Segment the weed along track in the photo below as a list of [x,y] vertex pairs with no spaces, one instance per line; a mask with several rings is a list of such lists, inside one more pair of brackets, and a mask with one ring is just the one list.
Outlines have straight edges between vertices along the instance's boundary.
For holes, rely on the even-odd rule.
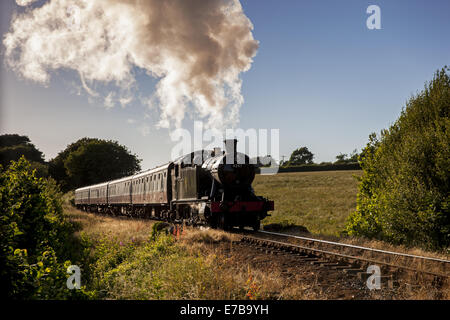
[[[448,299],[448,280],[440,263],[448,263],[448,260],[430,259],[404,254],[392,257],[390,253],[380,250],[315,239],[265,231],[257,232],[235,229],[227,231],[209,228],[184,226],[180,223],[173,224],[161,221],[154,223],[154,219],[138,219],[86,213],[71,208],[75,221],[81,221],[93,237],[102,236],[105,230],[112,230],[117,237],[112,240],[125,242],[132,237],[136,239],[134,251],[144,253],[149,232],[163,233],[163,237],[174,238],[173,246],[184,260],[168,270],[184,270],[179,274],[190,278],[196,274],[207,274],[214,277],[206,279],[202,276],[194,279],[208,285],[214,282],[215,297],[261,299],[431,299]],[[381,274],[381,285],[379,290],[371,290],[366,283],[370,275],[366,268],[371,265],[379,265]],[[121,285],[122,277],[118,277],[117,290],[116,295],[122,297],[134,297],[135,289],[131,293],[120,288],[142,288],[140,282],[129,278],[125,287]],[[191,273],[186,271],[185,262],[192,267],[194,261],[203,261],[205,269],[200,273]],[[136,275],[148,280],[148,272],[144,270]],[[140,264],[140,259],[136,260],[129,258],[127,263]]]
[[243,246],[248,246],[266,254],[274,255],[278,257],[288,255],[293,256],[299,263],[328,268],[334,272],[338,271],[350,277],[358,279],[369,286],[379,284],[379,288],[395,289],[401,286],[409,288],[426,284],[438,289],[448,289],[450,275],[448,270],[450,261],[446,260],[382,250],[336,242],[265,231],[260,231],[255,233],[243,232],[239,244]]

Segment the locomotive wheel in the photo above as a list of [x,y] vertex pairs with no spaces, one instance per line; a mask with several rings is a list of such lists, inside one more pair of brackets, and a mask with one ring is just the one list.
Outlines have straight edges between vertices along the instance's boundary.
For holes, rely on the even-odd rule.
[[223,213],[222,213],[219,218],[219,224],[220,228],[226,231],[230,229],[230,226],[227,218],[225,214]]
[[259,231],[260,229],[260,220],[258,219],[257,218],[252,227],[254,231]]

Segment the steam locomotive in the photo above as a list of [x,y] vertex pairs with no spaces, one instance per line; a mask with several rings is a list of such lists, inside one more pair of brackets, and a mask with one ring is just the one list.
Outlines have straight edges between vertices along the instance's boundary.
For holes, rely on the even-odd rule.
[[236,151],[237,139],[225,140],[225,152],[218,148],[196,151],[181,157],[174,161],[152,169],[127,177],[81,188],[75,190],[75,205],[82,210],[91,212],[152,218],[172,222],[182,222],[192,225],[208,225],[212,227],[227,230],[234,227],[252,227],[256,232],[260,227],[260,221],[268,215],[268,211],[274,210],[274,202],[255,194],[251,185],[255,176],[255,165],[251,164],[248,156]]

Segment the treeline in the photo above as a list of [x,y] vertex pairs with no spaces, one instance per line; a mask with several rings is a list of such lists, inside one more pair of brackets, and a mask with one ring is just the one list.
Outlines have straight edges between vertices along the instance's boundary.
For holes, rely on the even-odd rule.
[[309,164],[297,166],[281,166],[278,170],[279,173],[290,172],[304,172],[319,171],[323,171],[356,170],[361,170],[361,167],[357,161],[353,163],[347,163],[335,164],[331,163],[329,164],[325,163],[317,164]]
[[333,162],[328,162],[314,163],[313,159],[315,155],[308,149],[309,148],[305,146],[294,150],[287,161],[280,161],[280,167],[293,167],[309,165],[322,166],[353,164],[358,163],[358,154],[356,149],[349,155],[341,153],[334,158],[337,159]]
[[[278,172],[296,172],[319,171],[346,170],[360,170],[361,168],[358,161],[359,153],[358,155],[356,148],[350,155],[341,153],[335,157],[337,159],[333,162],[328,162],[314,163],[313,159],[315,155],[305,146],[293,151],[289,159],[285,161],[280,161]],[[276,161],[269,155],[262,157],[256,157],[257,169],[258,174],[260,171],[259,167],[272,167],[276,165]]]
[[83,138],[69,145],[54,158],[47,162],[45,161],[43,153],[33,144],[27,136],[22,136],[15,134],[6,134],[0,136],[0,164],[3,168],[7,168],[12,161],[17,161],[23,156],[29,161],[32,169],[36,169],[36,175],[39,177],[52,178],[60,185],[62,191],[66,192],[85,185],[93,184],[133,174],[141,170],[140,163],[141,161],[124,146],[115,141],[92,138]]

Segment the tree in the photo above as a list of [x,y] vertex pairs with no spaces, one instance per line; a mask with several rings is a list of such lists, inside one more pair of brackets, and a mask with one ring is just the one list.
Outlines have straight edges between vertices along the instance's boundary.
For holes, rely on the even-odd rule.
[[351,153],[349,158],[349,162],[352,162],[357,163],[358,161],[359,153],[358,155],[357,149],[354,149],[352,153]]
[[61,185],[64,190],[68,190],[83,186],[102,182],[134,174],[140,170],[140,161],[137,156],[130,153],[126,147],[121,145],[116,141],[108,141],[99,139],[83,138],[68,146],[64,151],[60,152],[56,158],[51,160],[50,173]]
[[42,152],[37,149],[34,144],[31,143],[29,137],[16,134],[5,134],[0,136],[0,164],[5,168],[10,165],[10,161],[18,161],[23,155],[28,161],[37,163],[44,164],[45,162]]
[[63,151],[59,152],[57,156],[49,161],[49,174],[59,183],[62,190],[66,192],[72,189],[74,184],[70,177],[68,176],[66,168],[64,163],[72,152],[74,152],[80,147],[89,143],[93,141],[98,141],[98,139],[90,138],[82,138],[73,143],[68,145]]
[[287,161],[287,166],[291,166],[307,164],[312,164],[313,162],[314,154],[309,151],[307,147],[302,147],[293,151],[288,162]]
[[340,163],[344,163],[347,162],[347,154],[343,154],[341,153],[337,156],[336,157],[337,161],[335,162],[336,164]]
[[424,90],[408,101],[399,118],[389,129],[382,130],[381,135],[371,134],[367,145],[359,157],[359,161],[363,170],[357,200],[357,210],[349,217],[347,232],[351,235],[358,235],[385,240],[398,244],[417,245],[433,249],[450,246],[450,215],[449,211],[450,199],[450,76],[446,71],[450,70],[445,68],[436,73],[431,82],[426,84]]
[[356,149],[355,148],[349,157],[347,154],[344,154],[340,153],[340,154],[336,156],[336,161],[333,163],[337,164],[354,163],[358,162],[358,154]]

